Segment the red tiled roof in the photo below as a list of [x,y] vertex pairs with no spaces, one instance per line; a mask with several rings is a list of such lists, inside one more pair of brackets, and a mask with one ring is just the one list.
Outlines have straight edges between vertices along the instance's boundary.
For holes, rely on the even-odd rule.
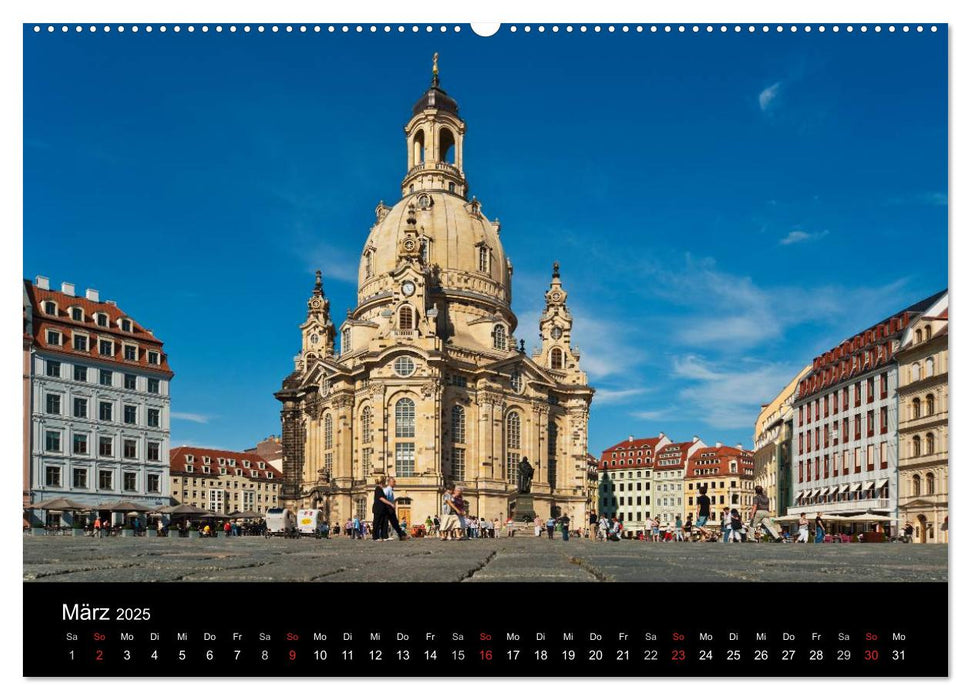
[[[745,467],[754,469],[754,460],[752,451],[740,450],[734,447],[723,446],[701,448],[689,458],[685,475],[686,479],[710,477],[714,475],[725,476],[731,475],[730,468],[730,462],[735,460],[740,468],[736,475],[738,476],[745,475]],[[714,469],[718,470],[715,474],[695,475],[693,469]]]
[[679,463],[675,465],[661,465],[659,462],[654,468],[655,471],[660,471],[680,469],[684,468],[688,449],[695,443],[691,442],[684,442],[680,443],[674,443],[666,445],[659,449],[655,455],[655,460],[668,459],[674,459],[674,455],[678,455]]
[[[205,474],[201,471],[203,466],[211,467],[210,475],[218,475],[221,467],[228,470],[241,469],[243,478],[265,480],[269,479],[282,481],[283,476],[281,472],[270,465],[266,461],[252,453],[227,451],[202,447],[182,446],[170,450],[170,475],[182,475],[187,474],[185,467],[191,464],[195,469],[190,473],[194,476]],[[186,455],[192,455],[194,460],[190,463],[186,462]],[[227,461],[231,459],[236,461],[235,466],[230,466]],[[209,457],[210,463],[205,465],[203,457]],[[250,463],[249,467],[243,466],[244,459]],[[255,469],[257,476],[250,476]],[[220,458],[224,460],[223,464],[218,463]],[[261,462],[264,466],[258,466]]]
[[[161,341],[125,313],[116,305],[105,302],[95,302],[83,297],[72,296],[59,291],[40,289],[28,280],[23,280],[32,306],[32,342],[39,349],[72,357],[83,357],[90,360],[156,371],[170,379],[173,375]],[[98,337],[107,337],[114,341],[114,353],[111,357],[99,354]],[[76,331],[88,335],[88,347],[86,351],[75,350],[73,337]],[[124,360],[124,341],[138,346],[136,360]],[[48,343],[47,330],[60,331],[62,344],[58,345]],[[74,321],[68,311],[72,306],[83,309],[83,321]],[[48,315],[43,307],[45,301],[53,301],[57,306],[56,314]],[[107,314],[109,326],[100,326],[95,321],[95,314]],[[118,323],[122,318],[132,322],[132,332],[122,331]],[[159,364],[148,363],[148,351],[159,352]]]

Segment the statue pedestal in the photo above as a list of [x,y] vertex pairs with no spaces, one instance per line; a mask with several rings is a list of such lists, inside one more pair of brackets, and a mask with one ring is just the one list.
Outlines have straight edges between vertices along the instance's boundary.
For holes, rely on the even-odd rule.
[[523,494],[521,493],[516,495],[513,506],[513,520],[522,524],[527,517],[531,522],[536,516],[533,506],[533,498],[532,494]]

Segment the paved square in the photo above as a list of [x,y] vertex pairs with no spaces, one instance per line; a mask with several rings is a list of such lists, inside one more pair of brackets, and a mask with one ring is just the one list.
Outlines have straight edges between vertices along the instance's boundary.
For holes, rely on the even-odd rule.
[[61,536],[24,536],[24,581],[49,582],[102,581],[281,581],[364,582],[415,581],[419,582],[604,581],[658,582],[723,581],[873,582],[947,581],[948,553],[947,545],[863,544],[802,545],[762,543],[731,544],[564,541],[522,537],[443,542],[433,539],[379,542],[338,538],[327,540],[248,537],[201,539],[173,538],[94,538]]

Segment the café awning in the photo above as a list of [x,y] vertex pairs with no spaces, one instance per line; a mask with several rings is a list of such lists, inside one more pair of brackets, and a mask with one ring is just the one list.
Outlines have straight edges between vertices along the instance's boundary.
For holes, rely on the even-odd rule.
[[864,491],[872,489],[874,486],[874,481],[868,481],[863,485],[863,489]]
[[876,484],[876,488],[879,489],[884,487],[888,485],[889,481],[889,479],[882,479]]
[[844,493],[850,490],[850,486],[849,484],[845,484],[840,487],[840,493]]

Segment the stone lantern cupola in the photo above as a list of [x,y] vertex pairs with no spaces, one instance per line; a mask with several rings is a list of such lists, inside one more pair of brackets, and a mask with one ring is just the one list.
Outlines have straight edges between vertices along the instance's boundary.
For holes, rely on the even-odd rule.
[[413,107],[413,115],[405,127],[408,157],[408,169],[402,184],[402,194],[406,197],[409,193],[443,191],[467,199],[468,185],[463,170],[463,141],[466,128],[465,122],[458,116],[458,103],[439,87],[438,54],[434,56],[431,85]]

